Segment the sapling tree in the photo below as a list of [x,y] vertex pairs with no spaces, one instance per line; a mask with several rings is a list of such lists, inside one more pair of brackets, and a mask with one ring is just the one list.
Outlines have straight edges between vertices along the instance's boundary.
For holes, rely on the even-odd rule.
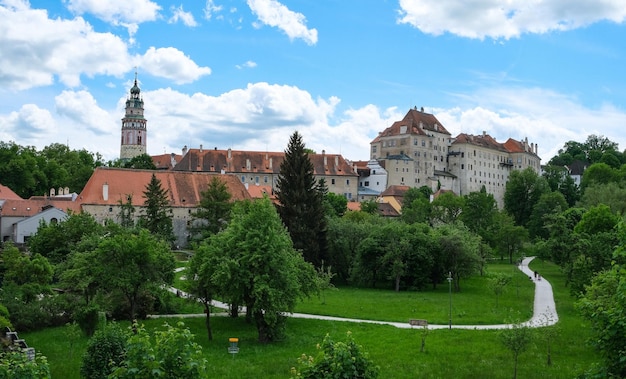
[[530,328],[520,323],[515,323],[508,328],[504,329],[499,332],[499,338],[503,345],[513,354],[514,368],[513,379],[517,379],[517,371],[519,355],[528,349],[529,346],[532,339],[532,332]]

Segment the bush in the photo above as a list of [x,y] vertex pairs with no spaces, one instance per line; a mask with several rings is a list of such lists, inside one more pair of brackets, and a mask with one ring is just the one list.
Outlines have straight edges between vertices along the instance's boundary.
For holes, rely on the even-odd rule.
[[74,318],[78,325],[85,335],[89,337],[93,336],[98,326],[99,320],[99,312],[100,310],[98,306],[94,304],[90,304],[81,308],[76,311]]
[[82,378],[93,379],[106,379],[112,372],[113,367],[120,365],[124,361],[126,350],[126,335],[116,323],[112,323],[94,333],[93,337],[89,340],[87,348],[82,360],[80,372]]
[[322,351],[315,357],[307,356],[303,354],[298,360],[301,369],[292,368],[292,378],[313,379],[351,378],[370,379],[374,379],[378,377],[378,367],[373,364],[366,353],[361,352],[362,347],[355,343],[350,332],[347,332],[347,342],[333,342],[327,333],[321,345],[317,347]]
[[26,354],[22,352],[10,351],[8,352],[0,353],[0,379],[11,379],[15,378],[24,379],[50,379],[51,377],[50,370],[45,356],[38,354],[36,355],[34,360],[29,360]]

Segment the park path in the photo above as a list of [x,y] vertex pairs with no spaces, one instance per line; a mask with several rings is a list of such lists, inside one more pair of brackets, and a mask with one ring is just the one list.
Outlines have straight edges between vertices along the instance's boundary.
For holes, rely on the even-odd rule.
[[[525,274],[532,279],[535,284],[535,293],[533,311],[533,315],[531,319],[522,323],[523,326],[534,327],[543,327],[553,325],[558,322],[558,316],[555,305],[552,288],[549,282],[543,278],[535,278],[533,271],[529,269],[528,265],[535,257],[526,257],[518,267]],[[369,320],[319,315],[298,313],[286,313],[290,317],[308,319],[313,319],[333,321],[339,321],[359,323],[367,323],[392,326],[405,329],[416,328],[420,328],[420,326],[413,326],[408,322],[396,322]],[[429,324],[428,329],[466,329],[475,330],[504,329],[512,327],[512,324],[477,325],[434,324]],[[205,314],[190,314],[188,315],[155,315],[149,316],[154,318],[161,317],[205,317]],[[213,305],[220,308],[228,308],[228,304],[216,301],[212,301]],[[185,293],[172,287],[170,291],[186,297]],[[184,269],[180,267],[177,271]]]

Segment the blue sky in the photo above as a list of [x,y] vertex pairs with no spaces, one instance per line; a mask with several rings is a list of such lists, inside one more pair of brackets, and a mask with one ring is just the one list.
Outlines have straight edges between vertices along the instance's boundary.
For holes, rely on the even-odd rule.
[[123,105],[137,70],[148,122],[148,154],[180,153],[182,146],[262,151],[283,151],[292,132],[300,131],[307,146],[319,152],[340,153],[350,160],[368,160],[370,140],[416,105],[435,115],[454,137],[459,133],[480,134],[484,131],[503,143],[509,137],[536,143],[544,164],[569,140],[584,142],[589,134],[604,135],[626,150],[626,8],[621,0],[519,0],[475,2],[460,0],[203,0],[188,1],[124,0],[0,0],[0,140],[40,148],[56,142],[102,154],[106,160],[118,158]]

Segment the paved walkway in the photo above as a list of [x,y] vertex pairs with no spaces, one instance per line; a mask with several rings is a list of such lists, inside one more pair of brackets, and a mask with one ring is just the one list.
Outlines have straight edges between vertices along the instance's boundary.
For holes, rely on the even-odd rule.
[[[541,327],[553,325],[558,321],[558,315],[556,309],[551,284],[543,278],[539,279],[534,279],[534,272],[529,269],[528,265],[535,257],[529,257],[524,259],[518,268],[528,276],[532,278],[535,284],[535,297],[534,302],[533,315],[531,319],[521,325],[532,327]],[[419,326],[411,326],[408,321],[404,323],[398,322],[378,321],[308,314],[296,313],[288,313],[289,317],[309,319],[318,319],[322,320],[389,325],[399,328],[419,328]],[[499,329],[510,328],[512,324],[476,325],[458,325],[452,324],[451,328],[456,329],[469,329],[473,330],[486,329]],[[155,315],[149,316],[154,318],[161,317],[205,317],[205,314],[190,314],[188,315]],[[448,329],[451,325],[429,324],[428,329]],[[212,301],[213,305],[220,308],[228,308],[228,304]],[[174,288],[170,288],[170,291],[186,297],[186,294]]]

